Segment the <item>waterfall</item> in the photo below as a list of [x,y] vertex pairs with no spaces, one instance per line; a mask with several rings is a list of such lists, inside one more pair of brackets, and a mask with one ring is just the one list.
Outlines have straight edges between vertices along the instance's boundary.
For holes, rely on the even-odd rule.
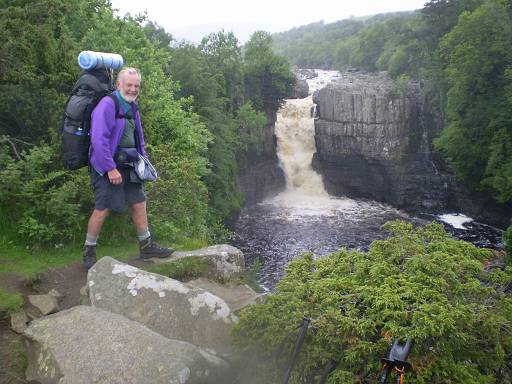
[[311,116],[311,110],[314,106],[311,95],[306,98],[300,99],[287,100],[278,113],[275,128],[275,132],[277,139],[277,154],[282,168],[286,177],[286,192],[300,195],[322,197],[327,197],[328,195],[324,187],[321,175],[315,172],[311,165],[312,158],[316,150],[314,135],[314,120]]

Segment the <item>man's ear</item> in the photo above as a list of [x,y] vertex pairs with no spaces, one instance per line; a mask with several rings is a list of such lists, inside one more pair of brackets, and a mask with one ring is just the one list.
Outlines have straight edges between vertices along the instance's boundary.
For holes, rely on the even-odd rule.
[[120,86],[121,84],[119,80],[116,80],[115,82],[115,86],[118,91],[120,88]]

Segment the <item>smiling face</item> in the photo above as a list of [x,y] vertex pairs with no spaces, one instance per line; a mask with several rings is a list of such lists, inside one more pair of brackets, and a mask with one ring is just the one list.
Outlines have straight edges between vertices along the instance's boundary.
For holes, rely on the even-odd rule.
[[124,71],[123,69],[119,74],[118,78],[116,82],[116,87],[120,92],[122,96],[126,101],[131,102],[135,101],[140,91],[141,79],[139,73],[135,70],[130,70]]

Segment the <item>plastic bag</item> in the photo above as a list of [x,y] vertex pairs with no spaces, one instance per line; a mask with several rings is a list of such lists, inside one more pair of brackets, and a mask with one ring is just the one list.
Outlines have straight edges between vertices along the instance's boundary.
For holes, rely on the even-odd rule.
[[152,164],[150,163],[149,159],[139,154],[139,161],[135,165],[135,172],[141,181],[156,181],[158,176],[156,170]]

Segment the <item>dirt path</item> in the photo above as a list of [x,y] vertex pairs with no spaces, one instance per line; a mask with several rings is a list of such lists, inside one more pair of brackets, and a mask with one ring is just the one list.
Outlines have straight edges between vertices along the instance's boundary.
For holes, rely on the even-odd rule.
[[[52,268],[42,274],[34,282],[23,279],[16,275],[12,275],[4,274],[0,275],[0,287],[10,292],[17,292],[22,293],[27,304],[27,296],[31,294],[46,294],[52,289],[57,290],[62,296],[59,300],[59,306],[60,310],[64,310],[80,304],[80,289],[86,284],[87,274],[83,267],[81,262],[76,262],[68,266],[61,268]],[[22,336],[12,331],[10,327],[10,318],[0,319],[0,384],[14,384],[29,383],[25,380],[24,345]],[[136,267],[141,268],[148,266],[148,263],[142,261],[135,256],[125,261],[125,262]]]

